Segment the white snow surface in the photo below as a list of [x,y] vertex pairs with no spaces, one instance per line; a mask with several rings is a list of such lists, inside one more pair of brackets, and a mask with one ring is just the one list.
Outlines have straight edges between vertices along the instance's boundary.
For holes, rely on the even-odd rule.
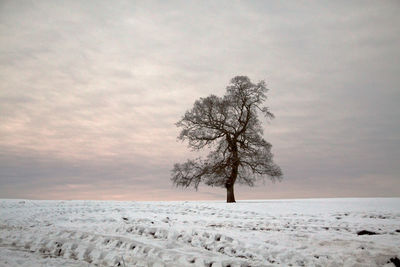
[[[52,201],[0,199],[0,266],[184,266],[359,266],[395,266],[390,260],[396,257],[400,259],[400,198],[340,198],[336,199],[304,199],[282,200],[242,201],[231,204],[220,202],[126,202],[104,201]],[[376,231],[377,235],[357,235],[360,230]]]

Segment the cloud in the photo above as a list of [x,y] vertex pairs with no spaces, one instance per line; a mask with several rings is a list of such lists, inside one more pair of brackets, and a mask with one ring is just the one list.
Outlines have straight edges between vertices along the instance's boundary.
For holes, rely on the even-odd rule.
[[[399,5],[394,2],[352,2],[277,3],[225,1],[215,2],[157,1],[143,2],[121,1],[92,3],[81,1],[58,3],[49,1],[17,3],[13,1],[2,1],[0,9],[0,150],[0,197],[56,198],[70,194],[71,198],[91,198],[104,191],[104,198],[130,199],[128,190],[138,190],[143,198],[218,198],[224,191],[203,188],[201,193],[174,191],[169,182],[169,170],[173,163],[194,155],[183,144],[175,142],[178,131],[174,124],[197,98],[211,94],[222,95],[230,78],[236,75],[247,75],[253,80],[265,79],[271,89],[268,104],[277,118],[265,126],[265,136],[272,144],[277,163],[281,165],[285,174],[284,182],[266,187],[280,189],[272,195],[289,197],[321,195],[311,185],[300,182],[318,176],[318,187],[331,187],[332,179],[358,181],[349,185],[356,195],[382,193],[372,184],[366,189],[356,186],[373,177],[381,180],[389,195],[400,195],[390,188],[400,186],[400,170],[396,161],[400,156],[399,86],[400,34],[397,28]],[[246,198],[264,196],[265,186],[257,189],[237,189]],[[54,193],[40,194],[42,188],[52,189]],[[331,193],[326,195],[341,194],[340,185]],[[281,185],[287,185],[293,190],[289,193]]]

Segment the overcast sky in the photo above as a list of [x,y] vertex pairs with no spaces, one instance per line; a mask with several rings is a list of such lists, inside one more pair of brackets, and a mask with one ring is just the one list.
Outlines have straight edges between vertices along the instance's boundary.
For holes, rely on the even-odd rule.
[[324,197],[400,196],[400,1],[113,1],[4,1],[0,3],[0,198],[150,200],[168,200],[225,199],[225,189],[201,187],[199,191],[175,189],[170,182],[170,174],[173,164],[198,155],[191,153],[185,143],[177,142],[178,128],[174,125],[199,97],[205,97],[212,93],[222,96],[230,79],[237,75],[247,75],[254,82],[265,80],[270,88],[268,104],[277,119],[265,124],[265,139],[272,143],[276,162],[285,174],[281,183],[266,182],[254,188],[236,187],[236,199]]

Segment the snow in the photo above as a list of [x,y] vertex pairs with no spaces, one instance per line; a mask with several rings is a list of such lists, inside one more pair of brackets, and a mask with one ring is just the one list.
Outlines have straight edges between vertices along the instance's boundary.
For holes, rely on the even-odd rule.
[[[219,202],[124,202],[102,201],[45,201],[0,199],[0,266],[215,266],[394,266],[389,259],[400,258],[400,198],[340,198],[336,199],[308,199],[284,200],[240,201],[234,204]],[[377,233],[376,235],[356,235],[361,229]]]

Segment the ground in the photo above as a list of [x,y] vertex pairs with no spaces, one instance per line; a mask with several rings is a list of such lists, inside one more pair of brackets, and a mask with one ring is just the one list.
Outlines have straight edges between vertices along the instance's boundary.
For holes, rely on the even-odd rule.
[[[390,266],[395,266],[389,261],[400,257],[400,197],[399,198],[322,199],[243,201],[232,204],[220,202],[126,202],[100,201],[60,201],[0,200],[0,266],[215,266]],[[362,230],[369,231],[375,235],[357,235]]]

